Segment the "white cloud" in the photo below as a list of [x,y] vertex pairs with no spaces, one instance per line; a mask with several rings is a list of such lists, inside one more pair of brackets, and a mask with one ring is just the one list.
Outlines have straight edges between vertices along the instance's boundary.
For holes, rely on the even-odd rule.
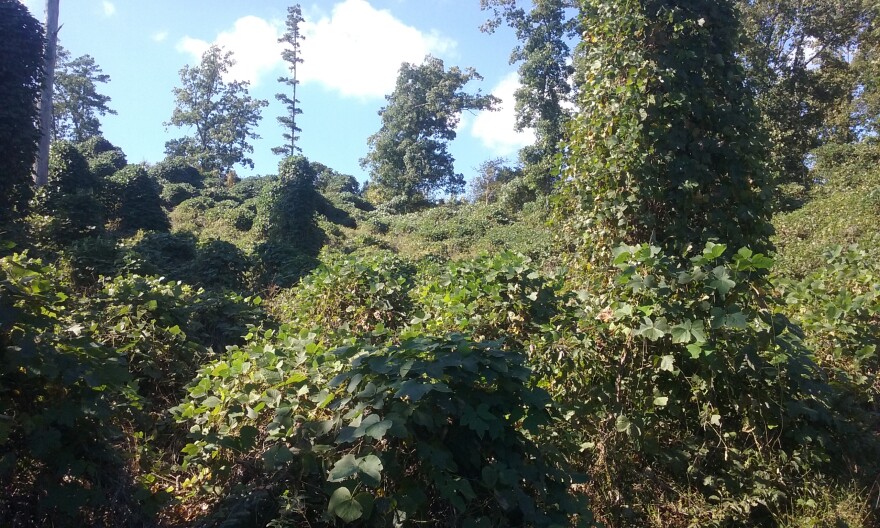
[[152,40],[160,43],[166,40],[169,34],[167,30],[163,30],[155,33],[151,36]]
[[102,3],[103,12],[105,16],[109,17],[115,14],[116,10],[115,5],[111,2],[107,0],[103,0]]
[[302,50],[304,62],[300,68],[301,82],[317,82],[346,96],[361,97],[381,97],[393,90],[398,71],[402,62],[420,63],[427,54],[441,55],[450,52],[457,45],[454,41],[436,32],[425,33],[398,20],[388,10],[377,10],[364,0],[346,0],[335,5],[330,15],[318,18],[313,22],[307,20],[303,26],[304,40]]
[[255,16],[245,16],[235,21],[232,29],[219,33],[212,43],[186,36],[177,43],[177,50],[191,55],[196,63],[200,60],[202,55],[212,44],[216,44],[231,52],[236,63],[227,74],[230,79],[249,82],[256,86],[264,75],[276,69],[281,63],[281,47],[277,40],[280,34],[277,25]]
[[515,129],[515,102],[514,93],[519,87],[518,74],[514,72],[509,74],[493,89],[492,94],[501,99],[501,104],[496,112],[482,111],[475,118],[471,130],[471,134],[478,139],[497,156],[507,156],[514,153],[521,148],[533,144],[536,139],[534,130],[528,129],[518,133]]
[[[335,5],[330,14],[308,14],[300,29],[305,37],[301,51],[304,62],[299,66],[298,76],[301,83],[315,82],[348,97],[381,97],[393,91],[398,71],[402,62],[420,63],[427,54],[439,55],[448,54],[456,47],[455,41],[436,32],[423,32],[396,19],[390,11],[374,9],[367,0],[345,0]],[[187,36],[178,42],[177,50],[190,54],[196,62],[211,44],[217,44],[232,52],[236,63],[228,77],[257,84],[263,76],[284,71],[286,65],[281,58],[282,46],[276,41],[284,31],[283,20],[270,21],[254,16],[247,16],[237,20],[232,29],[221,32],[211,43]]]

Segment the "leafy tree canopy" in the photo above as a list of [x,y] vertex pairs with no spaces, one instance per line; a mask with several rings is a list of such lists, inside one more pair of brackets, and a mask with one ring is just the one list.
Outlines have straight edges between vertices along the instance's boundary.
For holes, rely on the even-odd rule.
[[571,101],[573,89],[570,79],[573,73],[571,52],[568,41],[576,35],[578,28],[578,18],[570,15],[577,2],[570,0],[539,0],[532,2],[531,10],[526,10],[514,0],[480,0],[481,8],[485,10],[492,9],[494,17],[480,28],[485,32],[491,33],[504,21],[514,30],[519,43],[511,53],[510,64],[519,64],[519,75],[520,87],[515,91],[516,107],[516,129],[521,131],[527,128],[534,128],[537,138],[536,144],[523,149],[520,156],[538,191],[549,192],[553,179],[552,175],[553,159],[560,151],[566,125],[570,117],[563,104]]
[[744,38],[743,57],[751,86],[757,95],[756,101],[762,113],[764,125],[772,141],[771,160],[782,182],[798,184],[808,189],[812,185],[805,162],[808,151],[830,141],[845,142],[854,140],[871,120],[864,96],[871,97],[870,63],[870,30],[878,10],[877,3],[869,0],[739,0]]
[[260,110],[268,104],[266,100],[253,99],[248,93],[249,83],[240,81],[226,81],[223,77],[235,63],[232,54],[217,46],[212,46],[204,53],[198,66],[185,66],[180,72],[182,86],[174,89],[175,105],[172,115],[166,126],[189,127],[195,129],[192,135],[166,142],[166,153],[170,156],[179,156],[199,167],[202,171],[215,173],[222,178],[233,165],[238,164],[253,167],[253,161],[246,155],[254,151],[249,141],[260,138],[253,130],[261,119]]
[[456,66],[446,70],[441,59],[429,55],[421,65],[405,63],[401,66],[394,92],[385,99],[389,102],[379,113],[382,119],[382,128],[368,139],[370,151],[361,162],[362,166],[369,169],[373,183],[386,189],[389,195],[410,200],[437,190],[453,193],[462,191],[464,183],[463,175],[454,173],[453,156],[447,150],[448,142],[456,137],[455,129],[462,111],[492,109],[498,101],[494,96],[468,93],[462,89],[471,81],[483,79],[472,67],[463,71]]

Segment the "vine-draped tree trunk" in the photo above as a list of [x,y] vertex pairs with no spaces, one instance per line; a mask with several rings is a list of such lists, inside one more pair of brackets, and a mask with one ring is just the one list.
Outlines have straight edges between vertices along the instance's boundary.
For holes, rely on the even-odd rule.
[[41,134],[37,159],[35,165],[34,184],[40,187],[48,182],[49,153],[53,120],[53,96],[54,74],[56,58],[59,11],[59,0],[46,0],[46,30],[45,71],[44,85],[39,105],[40,111],[40,130]]

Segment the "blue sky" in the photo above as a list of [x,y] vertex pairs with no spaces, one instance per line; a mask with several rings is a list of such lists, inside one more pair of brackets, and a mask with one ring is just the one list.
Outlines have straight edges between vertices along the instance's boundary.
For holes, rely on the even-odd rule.
[[[489,15],[479,9],[479,0],[320,0],[301,3],[305,19],[299,97],[302,109],[300,146],[307,157],[364,181],[367,176],[357,163],[367,152],[367,138],[381,126],[377,112],[385,103],[384,95],[392,92],[400,62],[420,62],[427,53],[442,58],[447,66],[473,67],[486,79],[469,84],[467,89],[493,93],[503,99],[502,111],[464,115],[451,151],[456,159],[456,170],[469,179],[482,161],[500,156],[514,159],[519,148],[533,140],[531,132],[516,133],[513,129],[513,92],[516,87],[516,67],[507,63],[516,39],[506,27],[491,35],[480,33],[479,26]],[[236,167],[240,175],[275,174],[279,159],[270,150],[281,143],[281,131],[275,118],[285,111],[273,95],[282,89],[276,77],[286,74],[276,39],[283,31],[288,3],[279,1],[203,0],[61,0],[60,41],[75,56],[90,54],[112,80],[101,88],[119,115],[102,118],[104,136],[125,151],[130,163],[161,161],[166,140],[184,135],[182,130],[163,126],[173,110],[172,88],[179,84],[178,72],[184,65],[197,63],[200,53],[214,42],[232,51],[238,63],[229,75],[251,82],[250,95],[268,100],[258,132],[263,138],[254,142],[254,170]],[[42,0],[23,0],[37,19],[44,20]]]

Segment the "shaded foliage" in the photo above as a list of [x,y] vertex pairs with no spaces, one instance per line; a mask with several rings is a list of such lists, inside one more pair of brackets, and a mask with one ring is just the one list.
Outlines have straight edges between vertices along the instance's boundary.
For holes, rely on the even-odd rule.
[[3,36],[0,42],[0,225],[24,215],[31,195],[30,182],[31,169],[36,155],[39,133],[36,123],[38,114],[36,105],[43,78],[42,66],[44,41],[42,28],[38,21],[32,17],[25,6],[16,0],[1,0],[0,5],[0,32]]

